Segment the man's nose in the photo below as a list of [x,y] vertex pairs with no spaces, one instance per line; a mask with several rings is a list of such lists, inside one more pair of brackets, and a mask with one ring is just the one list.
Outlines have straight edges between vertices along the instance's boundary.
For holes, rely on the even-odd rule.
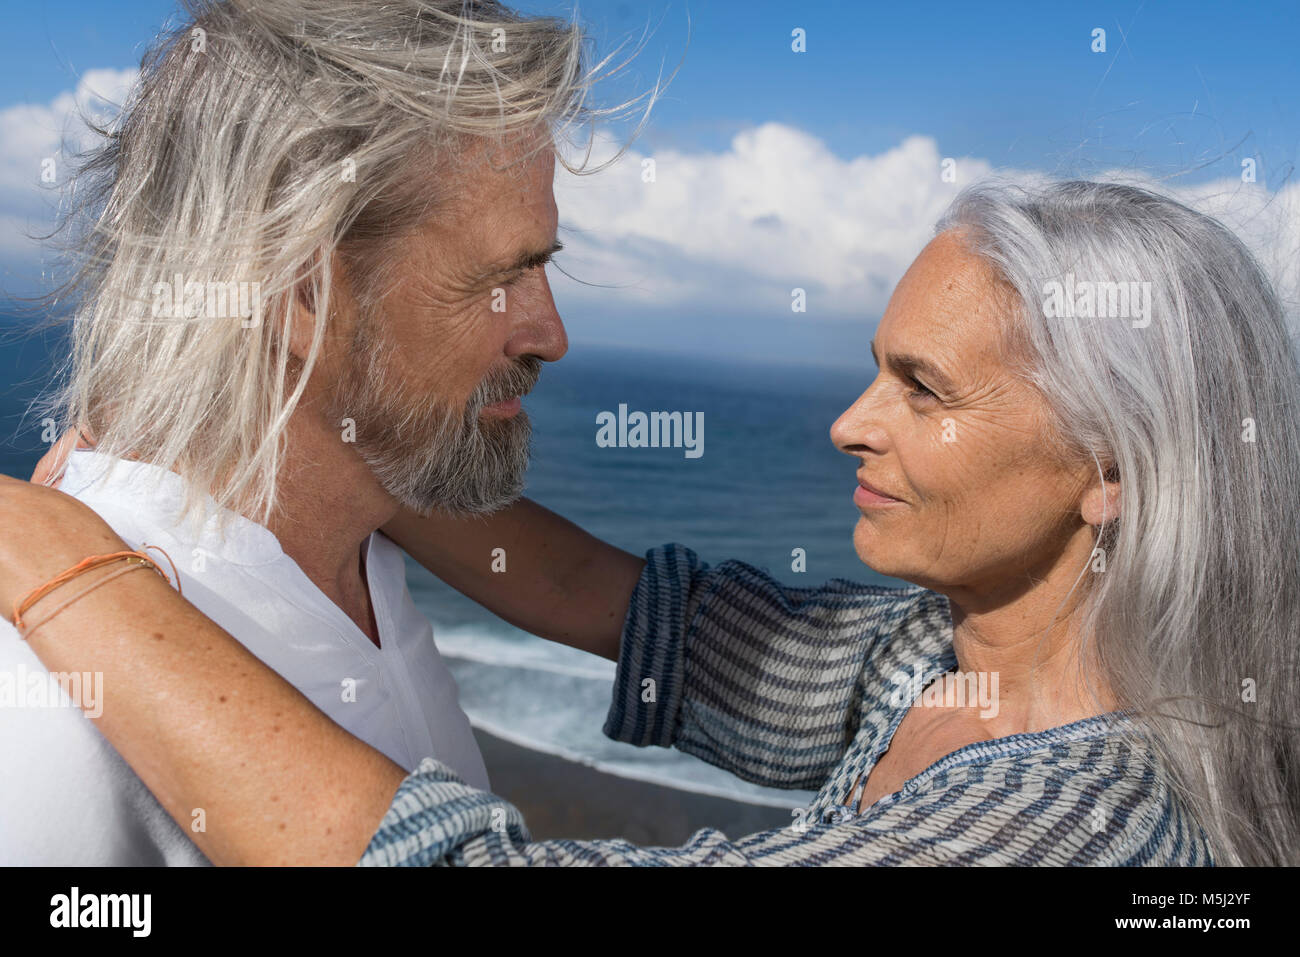
[[539,268],[538,280],[530,290],[519,312],[521,318],[507,346],[507,355],[513,356],[532,354],[547,362],[557,361],[567,353],[568,343],[565,327],[556,307],[545,272]]

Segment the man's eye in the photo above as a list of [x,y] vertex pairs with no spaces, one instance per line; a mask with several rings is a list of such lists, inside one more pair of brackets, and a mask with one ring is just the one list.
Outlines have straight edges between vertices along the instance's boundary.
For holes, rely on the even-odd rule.
[[913,398],[919,397],[938,398],[934,393],[913,377],[908,377],[908,380],[915,388],[908,393]]
[[520,270],[512,275],[505,281],[504,285],[509,286],[513,286],[519,283],[527,277],[540,269],[544,268],[543,264],[524,270]]

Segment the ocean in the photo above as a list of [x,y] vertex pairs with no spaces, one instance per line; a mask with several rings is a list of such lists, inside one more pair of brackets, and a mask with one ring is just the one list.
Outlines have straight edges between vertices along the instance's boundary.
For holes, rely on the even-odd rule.
[[[833,448],[828,433],[831,422],[869,385],[874,366],[864,355],[861,369],[734,362],[724,358],[587,347],[577,343],[562,361],[545,366],[537,388],[523,401],[533,424],[533,454],[525,494],[605,540],[638,555],[663,542],[682,542],[710,563],[736,558],[767,570],[782,582],[805,587],[836,577],[876,584],[903,585],[862,565],[852,547],[852,531],[859,513],[851,500],[856,462]],[[609,705],[615,664],[532,636],[506,624],[408,559],[408,577],[413,599],[434,623],[436,641],[459,683],[461,704],[475,726],[517,744],[582,762],[607,773],[760,804],[794,808],[809,794],[758,787],[675,750],[631,747],[605,739],[601,731]],[[57,331],[31,334],[23,322],[0,319],[0,473],[27,478],[44,449],[40,424],[27,406],[47,384],[63,345]],[[601,412],[619,418],[622,404],[625,422],[635,412],[678,412],[703,424],[702,442],[695,447],[611,447],[597,442]],[[793,571],[793,550],[802,548],[806,571]]]

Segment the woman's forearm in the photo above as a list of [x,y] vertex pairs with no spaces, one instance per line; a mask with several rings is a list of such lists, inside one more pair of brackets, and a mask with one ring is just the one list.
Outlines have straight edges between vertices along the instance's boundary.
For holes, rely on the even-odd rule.
[[34,632],[27,640],[50,672],[102,672],[103,712],[95,723],[191,839],[216,864],[356,864],[406,775],[400,767],[332,722],[295,689],[148,570],[138,570],[119,577],[79,599]]
[[643,559],[601,541],[560,516],[525,498],[508,508],[487,517],[452,519],[438,514],[425,518],[406,510],[382,529],[420,564],[503,619],[533,634],[617,661],[621,634],[629,600],[645,563]]

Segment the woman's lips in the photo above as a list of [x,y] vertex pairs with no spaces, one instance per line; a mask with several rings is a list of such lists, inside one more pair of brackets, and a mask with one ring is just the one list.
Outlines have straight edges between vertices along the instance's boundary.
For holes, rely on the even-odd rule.
[[866,485],[860,481],[858,487],[854,490],[853,499],[854,503],[860,507],[877,506],[884,506],[898,504],[902,504],[901,500],[885,495]]

